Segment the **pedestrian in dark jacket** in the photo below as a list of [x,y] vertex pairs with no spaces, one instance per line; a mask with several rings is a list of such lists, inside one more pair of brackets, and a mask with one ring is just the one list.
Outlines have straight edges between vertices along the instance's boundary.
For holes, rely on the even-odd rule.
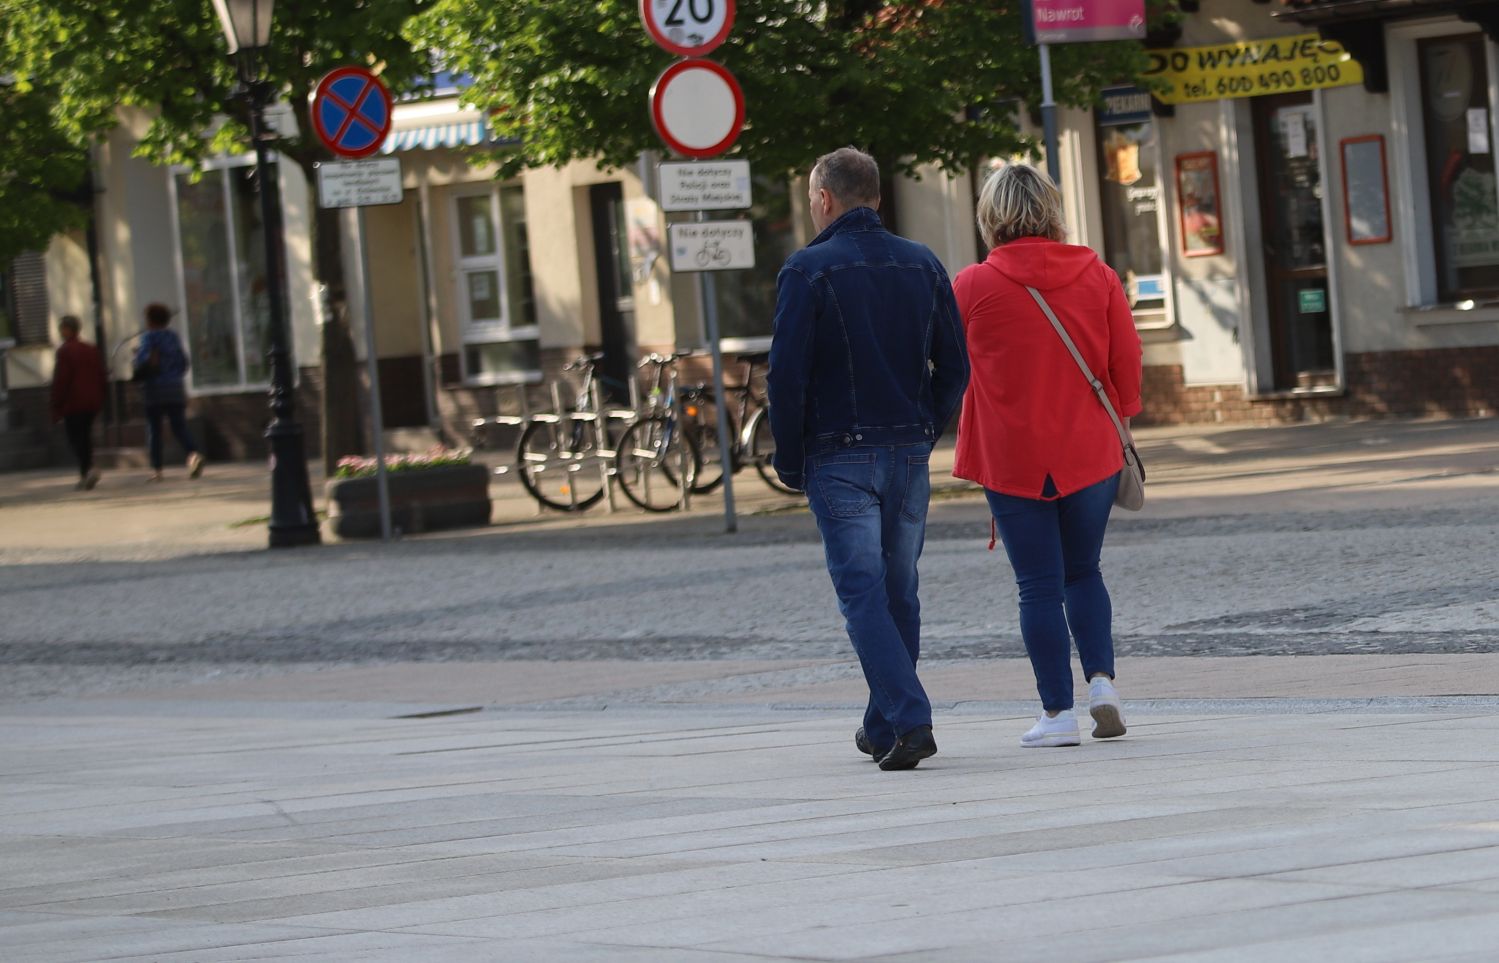
[[145,308],[146,330],[141,337],[134,360],[135,379],[140,383],[146,411],[150,459],[153,470],[152,481],[163,480],[163,450],[162,421],[166,420],[182,448],[188,453],[186,463],[191,478],[198,478],[202,471],[204,460],[186,422],[185,413],[187,399],[185,381],[189,363],[178,336],[169,327],[172,313],[164,304],[152,303]]
[[107,373],[98,347],[80,340],[81,325],[78,317],[69,315],[59,321],[59,332],[63,340],[56,353],[50,400],[53,421],[64,423],[69,444],[78,462],[80,479],[76,487],[82,490],[95,488],[101,475],[93,466],[92,428],[96,416],[102,409],[107,389]]
[[887,770],[908,769],[935,753],[930,702],[916,674],[920,632],[917,567],[923,544],[930,489],[928,464],[932,447],[956,411],[967,381],[968,367],[959,316],[945,268],[927,247],[887,232],[876,212],[880,195],[879,169],[871,156],[846,147],[820,158],[809,180],[810,215],[820,235],[786,262],[777,279],[778,297],[768,383],[776,472],[789,487],[805,490],[824,543],[827,564],[851,640],[871,692],[855,745]]

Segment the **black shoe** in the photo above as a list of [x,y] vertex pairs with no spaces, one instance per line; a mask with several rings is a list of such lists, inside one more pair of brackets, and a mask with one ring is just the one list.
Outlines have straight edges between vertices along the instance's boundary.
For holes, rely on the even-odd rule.
[[913,769],[924,759],[936,754],[937,748],[930,725],[917,727],[901,736],[894,747],[878,760],[880,770],[889,771]]
[[885,753],[877,751],[869,741],[866,735],[864,727],[861,727],[855,731],[854,740],[854,744],[859,751],[871,757],[871,761],[879,762],[879,757]]

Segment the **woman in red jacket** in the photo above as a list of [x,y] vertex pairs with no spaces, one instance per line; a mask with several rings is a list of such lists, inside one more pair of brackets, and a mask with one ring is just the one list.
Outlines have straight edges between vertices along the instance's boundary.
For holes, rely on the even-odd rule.
[[1021,740],[1025,747],[1076,746],[1080,740],[1074,705],[1070,652],[1075,640],[1088,686],[1096,739],[1122,735],[1126,728],[1114,679],[1111,603],[1099,569],[1101,546],[1123,463],[1117,431],[1078,366],[1026,287],[1041,291],[1124,419],[1140,411],[1141,346],[1119,277],[1088,248],[1065,244],[1061,195],[1050,179],[1032,167],[1016,164],[996,170],[983,187],[976,212],[980,233],[992,249],[985,261],[959,272],[953,286],[966,331],[972,374],[961,412],[954,475],[984,485],[996,527],[1014,569],[1019,592],[1022,635],[1045,711]]

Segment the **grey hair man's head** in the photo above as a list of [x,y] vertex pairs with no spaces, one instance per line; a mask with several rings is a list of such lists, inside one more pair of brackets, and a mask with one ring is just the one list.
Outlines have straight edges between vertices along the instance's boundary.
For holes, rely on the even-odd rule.
[[878,208],[880,196],[880,177],[878,165],[871,156],[852,147],[844,147],[819,157],[813,168],[809,180],[809,196],[814,224],[821,230],[843,213],[858,207]]

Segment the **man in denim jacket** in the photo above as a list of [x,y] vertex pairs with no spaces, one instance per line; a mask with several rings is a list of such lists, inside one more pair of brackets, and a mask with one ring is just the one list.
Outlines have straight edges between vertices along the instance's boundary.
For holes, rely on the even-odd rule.
[[850,637],[870,688],[869,704],[854,743],[886,770],[909,769],[935,753],[930,702],[916,674],[920,629],[917,565],[923,544],[930,489],[928,467],[931,449],[960,404],[969,374],[964,335],[947,273],[929,248],[886,232],[876,212],[880,196],[878,166],[868,154],[846,147],[819,158],[809,180],[810,213],[820,235],[786,262],[778,277],[778,297],[768,383],[776,472],[787,485],[806,492],[824,542],[827,563]]

